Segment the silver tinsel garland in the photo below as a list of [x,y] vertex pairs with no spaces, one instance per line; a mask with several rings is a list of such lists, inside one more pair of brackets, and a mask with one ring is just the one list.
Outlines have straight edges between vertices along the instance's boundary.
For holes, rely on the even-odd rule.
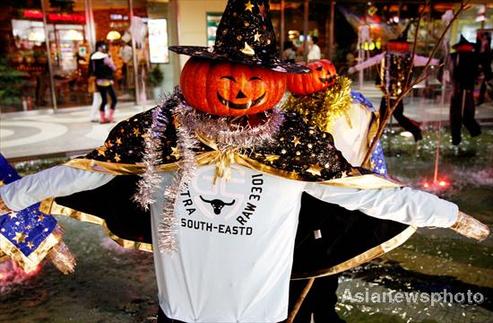
[[[171,185],[166,188],[164,192],[164,201],[162,213],[162,220],[158,227],[159,245],[160,251],[174,251],[177,247],[175,238],[177,227],[176,218],[174,212],[176,198],[181,190],[185,188],[194,176],[196,168],[196,165],[194,149],[199,147],[199,143],[187,125],[181,124],[177,129],[177,147],[180,151],[179,170],[176,172]],[[180,120],[188,111],[179,107],[183,106],[181,104],[175,108],[173,114],[175,119]]]
[[159,186],[160,182],[160,176],[158,175],[156,167],[162,162],[161,138],[163,138],[169,121],[165,114],[162,113],[163,107],[159,106],[153,111],[152,124],[148,130],[146,136],[143,163],[146,171],[142,174],[137,186],[137,191],[133,198],[133,200],[140,204],[144,209],[148,210],[150,205],[155,202],[153,195],[155,191]]
[[284,120],[284,116],[279,107],[284,103],[280,103],[270,112],[265,112],[265,123],[255,126],[246,125],[235,123],[232,117],[218,117],[198,111],[185,104],[181,104],[179,108],[185,110],[180,120],[181,124],[195,133],[208,139],[217,145],[218,150],[223,151],[229,148],[233,148],[239,150],[263,145],[273,140],[273,135],[278,131]]

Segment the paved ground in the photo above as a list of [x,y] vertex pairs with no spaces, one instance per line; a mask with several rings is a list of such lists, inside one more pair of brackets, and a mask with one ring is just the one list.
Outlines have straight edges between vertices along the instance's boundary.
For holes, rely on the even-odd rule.
[[[80,107],[62,109],[55,113],[50,110],[33,111],[14,113],[5,113],[0,116],[0,152],[10,160],[29,159],[39,156],[44,156],[52,154],[64,154],[69,151],[75,154],[92,149],[102,144],[108,133],[115,124],[106,124],[90,123],[89,114],[90,107]],[[440,121],[448,122],[448,104],[440,104],[440,99],[433,100],[416,97],[410,97],[405,99],[405,114],[412,118],[425,123]],[[152,107],[154,103],[150,102],[144,106],[136,106],[130,103],[118,105],[116,115],[117,122]],[[483,123],[493,121],[493,103],[490,102],[479,107],[476,114],[478,120]],[[360,90],[378,107],[382,93],[374,86],[369,84]]]
[[[29,159],[36,156],[40,156],[90,150],[101,145],[109,132],[116,123],[102,124],[90,122],[89,113],[91,107],[64,108],[55,113],[47,110],[2,114],[0,121],[0,152],[9,159]],[[143,107],[128,103],[119,105],[115,114],[116,120],[118,122],[152,107],[152,103]]]

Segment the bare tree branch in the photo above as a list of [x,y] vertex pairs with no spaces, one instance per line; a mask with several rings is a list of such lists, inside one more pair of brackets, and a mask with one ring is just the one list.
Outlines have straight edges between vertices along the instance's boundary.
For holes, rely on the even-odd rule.
[[[398,105],[402,100],[413,88],[417,84],[425,80],[429,76],[430,70],[431,62],[442,42],[445,36],[457,18],[466,8],[469,4],[471,0],[462,1],[459,8],[450,21],[446,26],[441,35],[438,42],[435,45],[420,75],[416,79],[415,81],[405,85],[403,90],[392,103],[392,107],[390,107],[390,95],[387,90],[383,90],[387,105],[387,109],[385,115],[381,117],[378,129],[372,141],[363,161],[362,165],[367,164],[378,142],[382,135],[385,128]],[[416,31],[411,59],[413,59],[416,46],[417,35],[419,26],[418,24]],[[408,76],[409,77],[412,72],[413,64],[411,64]],[[420,21],[424,12],[424,8],[420,13],[419,21]],[[429,4],[428,0],[425,4]]]

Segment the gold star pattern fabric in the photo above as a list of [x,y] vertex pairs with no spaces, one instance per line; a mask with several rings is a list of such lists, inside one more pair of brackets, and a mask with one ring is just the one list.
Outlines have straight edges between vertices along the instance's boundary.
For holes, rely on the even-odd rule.
[[[184,98],[178,93],[168,98],[162,106],[159,106],[134,116],[117,124],[110,132],[103,146],[98,148],[87,155],[83,159],[93,160],[118,164],[137,164],[142,162],[145,144],[145,140],[149,140],[148,136],[148,132],[153,122],[153,114],[156,109],[163,109],[168,120],[172,119],[172,109]],[[163,138],[162,160],[164,164],[169,163],[173,163],[179,160],[180,154],[176,141],[176,131],[171,120]],[[209,148],[202,146],[197,151],[203,151]]]
[[[52,215],[44,214],[39,210],[40,204],[36,203],[20,211],[0,210],[0,254],[4,254],[15,262],[26,271],[32,270],[39,264],[54,245],[61,239],[61,235],[54,233],[57,223],[56,219]],[[21,178],[16,171],[0,153],[0,180],[7,184],[14,182]]]
[[14,240],[19,244],[21,244],[25,242],[26,240],[26,234],[22,232],[16,232],[15,235],[16,236],[12,239]]
[[253,7],[254,7],[252,3],[250,2],[252,1],[248,1],[245,5],[245,10],[251,11],[251,12],[253,11]]
[[[295,178],[308,181],[323,181],[343,177],[343,174],[360,174],[359,170],[354,172],[352,167],[335,147],[331,135],[320,130],[315,126],[310,126],[303,121],[303,117],[295,112],[284,112],[285,120],[271,143],[263,146],[241,150],[238,153],[251,159],[259,164],[271,167]],[[170,121],[162,138],[162,164],[170,164],[180,160],[181,154],[177,144],[176,128],[173,121],[172,109],[182,99],[178,94],[174,99],[168,100],[166,104],[135,116],[117,125],[111,132],[106,142],[116,142],[120,140],[122,144],[109,145],[105,143],[104,157],[96,149],[84,158],[115,163],[132,164],[141,163],[145,146],[145,137],[152,122],[152,116],[155,109],[164,109]],[[194,151],[198,154],[215,150],[210,146],[201,142]],[[134,136],[137,132],[140,136]]]
[[[285,115],[285,120],[279,132],[274,139],[272,144],[262,147],[256,149],[255,159],[260,162],[280,170],[291,173],[296,178],[308,181],[323,181],[336,178],[342,178],[343,172],[350,173],[357,173],[360,171],[353,171],[353,167],[345,160],[340,151],[335,148],[332,136],[330,134],[323,132],[314,126],[308,126],[303,120],[301,116],[294,112],[287,112]],[[272,158],[272,156],[279,156],[279,158]]]

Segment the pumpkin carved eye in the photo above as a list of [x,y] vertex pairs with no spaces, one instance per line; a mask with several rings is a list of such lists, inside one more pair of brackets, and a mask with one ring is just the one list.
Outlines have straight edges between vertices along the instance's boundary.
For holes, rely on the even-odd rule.
[[325,89],[333,84],[337,75],[334,65],[328,60],[324,59],[307,64],[311,71],[312,72],[305,74],[292,74],[288,75],[288,90],[295,95],[302,96],[312,94]]
[[286,74],[276,72],[260,67],[227,62],[220,62],[203,59],[193,58],[186,63],[181,75],[180,85],[187,103],[197,109],[211,114],[227,116],[237,116],[258,113],[272,108],[283,96],[286,86]]

